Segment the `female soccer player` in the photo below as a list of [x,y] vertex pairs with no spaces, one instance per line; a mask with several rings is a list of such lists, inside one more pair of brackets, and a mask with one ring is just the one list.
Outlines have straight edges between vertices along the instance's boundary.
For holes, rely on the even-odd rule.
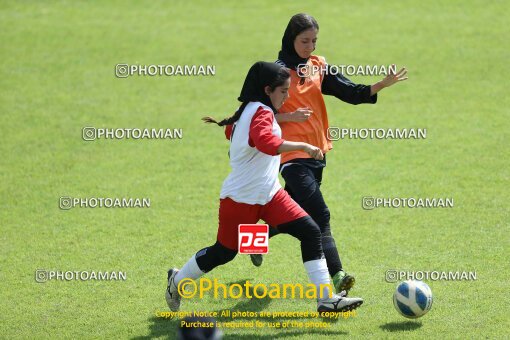
[[[315,50],[319,26],[317,22],[312,16],[303,13],[292,16],[282,39],[282,47],[276,63],[290,69],[291,83],[289,90],[289,98],[274,117],[281,126],[283,139],[305,142],[319,147],[325,155],[332,147],[331,141],[326,137],[329,126],[328,117],[323,95],[332,95],[345,102],[356,105],[363,103],[376,103],[378,92],[400,81],[407,80],[405,67],[395,74],[390,74],[380,81],[370,86],[353,83],[342,75],[332,71],[323,57],[311,54]],[[315,159],[301,150],[296,150],[282,155],[280,171],[285,181],[285,189],[296,202],[308,213],[319,226],[322,234],[322,245],[330,274],[337,292],[350,290],[355,281],[354,277],[345,273],[330,229],[330,213],[320,190],[323,169],[326,165],[326,159]],[[260,266],[262,262],[262,255],[251,255],[253,265]],[[271,227],[269,236],[273,236],[279,232]]]
[[301,150],[314,159],[322,159],[323,155],[319,148],[303,142],[291,142],[281,139],[281,130],[273,116],[287,98],[290,81],[289,70],[274,63],[257,62],[250,69],[245,80],[239,99],[242,104],[233,116],[218,122],[209,117],[203,119],[209,123],[215,123],[220,126],[233,125],[226,133],[231,142],[229,154],[232,171],[223,183],[220,196],[219,223],[216,243],[199,251],[179,270],[174,268],[168,271],[166,297],[167,303],[172,311],[177,311],[180,306],[179,282],[185,278],[196,279],[218,266],[229,262],[236,256],[238,248],[238,224],[255,224],[261,219],[278,228],[280,232],[289,234],[300,240],[302,259],[310,281],[315,285],[318,298],[318,311],[344,311],[354,309],[364,302],[359,298],[350,298],[330,292],[326,285],[330,283],[328,271],[321,244],[321,234],[318,226],[308,214],[281,188],[278,178],[278,170],[280,162],[280,153]]

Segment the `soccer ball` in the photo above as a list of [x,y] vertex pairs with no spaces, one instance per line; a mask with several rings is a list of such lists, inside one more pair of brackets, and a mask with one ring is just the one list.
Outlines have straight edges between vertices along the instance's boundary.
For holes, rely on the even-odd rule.
[[431,290],[428,285],[421,281],[408,280],[408,281],[403,282],[398,285],[393,297],[394,306],[399,313],[405,317],[413,319],[418,318],[426,314],[431,308],[433,299]]

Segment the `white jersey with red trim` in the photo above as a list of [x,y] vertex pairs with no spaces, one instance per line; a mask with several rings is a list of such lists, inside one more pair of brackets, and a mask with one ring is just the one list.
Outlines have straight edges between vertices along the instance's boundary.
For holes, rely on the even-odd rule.
[[250,204],[259,204],[263,205],[269,202],[281,187],[278,177],[278,172],[280,161],[280,155],[271,155],[261,152],[254,146],[250,146],[250,130],[253,118],[259,109],[267,110],[271,112],[272,125],[272,133],[276,138],[281,138],[281,130],[272,113],[271,108],[259,102],[250,102],[245,108],[238,121],[234,123],[230,139],[231,143],[229,152],[230,158],[230,163],[232,170],[224,182],[220,194],[220,198],[230,198],[236,202]]

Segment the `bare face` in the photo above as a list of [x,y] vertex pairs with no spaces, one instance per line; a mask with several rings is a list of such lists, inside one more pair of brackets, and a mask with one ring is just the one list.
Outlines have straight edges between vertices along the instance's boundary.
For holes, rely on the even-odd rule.
[[309,58],[316,47],[317,38],[318,30],[314,28],[312,28],[302,32],[298,35],[296,37],[294,42],[294,46],[295,50],[299,56],[299,57],[304,58]]
[[290,78],[288,78],[283,85],[277,87],[271,92],[270,86],[266,86],[265,89],[266,94],[268,95],[274,108],[278,109],[282,106],[285,101],[289,96],[288,92],[290,85]]

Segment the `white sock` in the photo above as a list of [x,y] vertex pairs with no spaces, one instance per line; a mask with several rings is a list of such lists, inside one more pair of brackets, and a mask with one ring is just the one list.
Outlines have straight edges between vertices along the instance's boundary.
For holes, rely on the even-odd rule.
[[195,256],[194,254],[176,275],[175,278],[175,285],[177,286],[180,281],[185,278],[189,278],[195,280],[205,274],[199,267],[196,260]]
[[[327,264],[325,259],[319,259],[305,262],[304,265],[310,280],[316,287],[317,296],[318,300],[330,298],[330,293],[333,294],[330,290],[328,285],[331,284]],[[322,296],[321,293],[321,283],[322,285]]]

